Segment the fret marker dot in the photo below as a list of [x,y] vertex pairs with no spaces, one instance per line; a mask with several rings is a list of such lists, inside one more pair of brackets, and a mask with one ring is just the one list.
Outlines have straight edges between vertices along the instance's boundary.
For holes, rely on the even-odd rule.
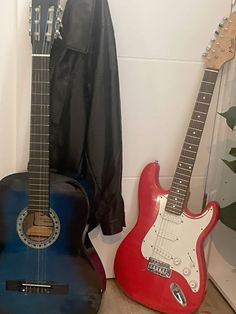
[[204,101],[206,98],[204,95],[203,97]]
[[178,199],[179,198],[175,198],[176,202]]
[[193,148],[191,147],[193,146],[189,146],[189,149]]
[[193,133],[194,134],[196,134],[195,130]]
[[175,205],[173,205],[173,208],[175,208]]
[[179,190],[176,191],[179,193]]
[[192,169],[191,165],[190,167],[189,165],[189,169]]
[[200,118],[202,116],[199,115],[196,117]]
[[179,165],[180,166],[182,166],[181,162]]
[[180,183],[182,183],[181,179],[179,182]]

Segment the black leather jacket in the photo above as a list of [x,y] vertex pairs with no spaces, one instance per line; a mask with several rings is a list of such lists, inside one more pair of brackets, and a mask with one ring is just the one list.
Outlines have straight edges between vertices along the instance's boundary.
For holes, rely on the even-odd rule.
[[121,120],[119,86],[117,59],[113,28],[109,10],[107,0],[68,0],[63,18],[62,40],[55,40],[51,56],[51,120],[50,157],[52,170],[78,179],[87,187],[91,197],[92,209],[89,222],[91,229],[100,223],[104,235],[110,235],[120,232],[125,224],[123,200],[121,194],[122,162],[122,153]]

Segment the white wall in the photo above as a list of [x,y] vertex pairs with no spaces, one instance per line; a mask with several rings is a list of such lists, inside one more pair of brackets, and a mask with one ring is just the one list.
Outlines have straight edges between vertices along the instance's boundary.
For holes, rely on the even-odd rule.
[[[200,0],[196,1],[182,0],[177,2],[173,0],[166,1],[162,0],[109,0],[110,8],[114,24],[119,62],[122,108],[124,155],[123,184],[127,227],[122,234],[107,237],[103,236],[99,227],[92,231],[90,236],[103,262],[108,277],[113,277],[113,263],[115,252],[120,242],[135,224],[138,210],[137,203],[138,198],[137,191],[139,176],[146,163],[155,160],[159,160],[161,167],[161,184],[169,188],[186,130],[198,91],[204,67],[201,56],[219,22],[224,16],[228,16],[231,6],[231,0]],[[9,1],[2,3],[0,24],[1,34],[0,69],[0,124],[1,128],[0,137],[0,177],[15,170],[20,171],[26,169],[28,158],[31,60],[30,56],[31,50],[28,34],[28,0]],[[208,166],[212,134],[215,121],[215,115],[219,92],[219,81],[218,81],[195,168],[191,185],[192,192],[189,204],[190,209],[198,211],[201,207]]]
[[1,3],[0,18],[1,45],[0,54],[0,178],[10,173],[15,171],[16,153],[16,142],[15,138],[16,130],[15,107],[16,103],[16,8],[14,0],[8,0]]
[[[137,205],[137,187],[140,173],[147,162],[158,160],[161,164],[161,182],[164,187],[169,187],[172,179],[186,130],[198,91],[203,71],[202,54],[213,35],[215,29],[224,16],[228,16],[231,6],[231,1],[211,0],[190,1],[186,0],[177,1],[151,0],[142,1],[136,0],[109,0],[115,30],[119,60],[123,124],[124,160],[123,185],[123,192],[125,204],[127,227],[122,234],[111,237],[103,236],[99,227],[91,233],[91,238],[101,255],[108,277],[113,277],[113,261],[116,250],[121,240],[135,224],[138,210]],[[191,184],[191,197],[189,203],[189,208],[197,212],[201,207],[206,177],[217,102],[219,91],[217,87],[209,114]]]

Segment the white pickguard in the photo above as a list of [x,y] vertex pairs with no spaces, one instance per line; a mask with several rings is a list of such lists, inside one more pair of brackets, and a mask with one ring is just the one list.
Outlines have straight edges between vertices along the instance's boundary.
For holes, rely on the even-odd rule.
[[141,249],[143,255],[147,260],[151,257],[165,263],[169,264],[171,269],[184,276],[193,292],[197,292],[199,288],[199,268],[196,251],[196,246],[199,236],[212,219],[213,213],[213,208],[211,207],[201,215],[194,219],[190,218],[184,213],[179,216],[166,212],[165,207],[167,199],[167,196],[159,196],[160,204],[160,209],[157,218],[155,222],[146,235],[142,243]]

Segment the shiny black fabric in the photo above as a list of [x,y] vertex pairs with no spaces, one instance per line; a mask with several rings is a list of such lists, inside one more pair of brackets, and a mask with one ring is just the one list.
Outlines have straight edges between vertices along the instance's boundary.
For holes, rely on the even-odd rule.
[[106,0],[68,0],[66,6],[63,18],[62,40],[55,40],[51,56],[51,114],[50,157],[52,170],[77,179],[88,189],[92,206],[89,222],[90,229],[100,224],[104,235],[110,235],[120,232],[125,224],[123,200],[121,194],[122,162],[122,147],[120,103],[117,59],[113,28],[108,5]]

